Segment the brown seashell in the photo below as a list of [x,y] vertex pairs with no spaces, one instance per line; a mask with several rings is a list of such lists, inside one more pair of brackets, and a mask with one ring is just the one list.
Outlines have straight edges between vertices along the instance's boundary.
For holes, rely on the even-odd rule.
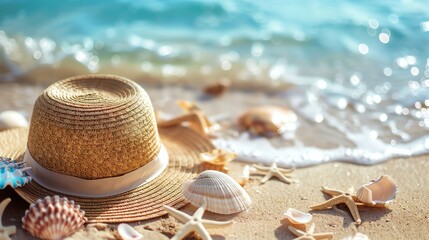
[[288,109],[275,106],[261,106],[252,108],[243,113],[238,119],[238,123],[242,128],[250,130],[253,134],[260,135],[269,136],[269,137],[277,135],[282,134],[288,131],[295,131],[297,127],[297,116],[293,111]]
[[204,88],[204,92],[208,95],[215,96],[219,96],[223,94],[229,88],[230,84],[229,82],[225,81],[220,81],[209,85]]
[[193,180],[188,180],[183,184],[182,193],[185,199],[196,206],[201,206],[206,198],[207,206],[206,210],[221,214],[231,214],[243,211],[249,208],[251,204],[251,199],[247,192],[230,176],[221,172],[210,170],[208,170],[201,173]]
[[370,183],[362,185],[357,191],[356,195],[361,202],[374,205],[377,204],[387,204],[394,200],[398,191],[397,186],[392,177],[387,175],[384,175],[377,179],[371,181]]
[[85,212],[80,210],[80,206],[74,203],[74,201],[70,201],[66,198],[61,198],[57,196],[52,197],[48,196],[43,199],[38,200],[30,206],[29,210],[26,210],[25,215],[22,219],[22,227],[34,236],[43,239],[61,239],[70,235],[78,231],[84,224],[86,220],[84,216]]

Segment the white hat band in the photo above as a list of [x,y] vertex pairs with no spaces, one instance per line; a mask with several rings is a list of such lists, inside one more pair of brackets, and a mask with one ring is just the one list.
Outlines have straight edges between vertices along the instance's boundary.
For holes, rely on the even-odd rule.
[[104,197],[119,194],[135,188],[148,182],[155,178],[162,173],[167,166],[169,161],[169,157],[166,148],[162,145],[159,153],[154,159],[142,167],[123,175],[114,177],[90,180],[62,174],[49,170],[38,164],[31,155],[27,147],[24,157],[25,164],[32,169],[27,171],[31,177],[41,185],[51,190],[70,195],[85,197]]

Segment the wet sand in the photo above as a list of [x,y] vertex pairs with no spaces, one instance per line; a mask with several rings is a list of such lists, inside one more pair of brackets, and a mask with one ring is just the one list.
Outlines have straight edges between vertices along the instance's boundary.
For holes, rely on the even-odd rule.
[[[361,185],[382,175],[391,175],[399,187],[399,192],[395,201],[384,208],[375,208],[363,207],[359,209],[362,220],[361,226],[356,226],[349,212],[345,206],[341,206],[337,209],[318,211],[312,211],[313,217],[312,221],[316,226],[316,232],[331,232],[335,234],[334,239],[340,239],[358,232],[368,235],[370,239],[429,239],[429,210],[427,200],[429,193],[429,178],[426,177],[429,166],[428,155],[404,159],[393,159],[381,164],[370,166],[363,166],[340,162],[330,163],[298,169],[292,175],[301,182],[289,185],[274,179],[263,185],[259,184],[261,176],[252,176],[249,182],[245,187],[252,199],[253,203],[251,209],[246,212],[230,216],[223,216],[207,212],[204,216],[208,219],[225,220],[231,219],[236,223],[227,229],[213,229],[209,230],[214,239],[293,239],[294,237],[287,229],[287,223],[284,219],[283,213],[290,207],[305,211],[310,211],[309,206],[322,202],[327,198],[320,191],[321,186],[331,187],[340,190],[346,190],[353,186],[355,190]],[[285,99],[273,97],[268,92],[240,91],[233,89],[220,98],[208,99],[203,97],[200,93],[199,88],[193,87],[162,86],[155,84],[142,84],[151,98],[155,108],[170,114],[178,114],[182,111],[173,104],[176,100],[196,100],[203,109],[210,115],[226,112],[232,118],[248,107],[258,104],[283,104]],[[31,114],[34,101],[47,84],[19,83],[0,83],[0,111],[11,110],[22,111],[28,118]],[[33,239],[21,229],[21,219],[29,205],[8,187],[0,192],[0,201],[7,197],[12,197],[12,202],[7,208],[3,217],[3,225],[16,225],[19,232],[12,239]],[[175,226],[172,231],[180,225],[173,217],[165,216],[161,218],[134,223],[137,229],[149,228],[156,229],[164,229],[168,226]],[[230,168],[230,174],[237,177],[243,164],[233,162]],[[315,133],[305,132],[305,124],[299,128],[300,136],[310,137]],[[190,214],[197,208],[187,204],[182,210]],[[332,143],[328,141],[321,142],[316,139],[319,144],[329,147]],[[71,238],[78,239],[83,237],[83,231]],[[104,230],[109,236],[110,231]],[[114,228],[114,224],[109,227]]]

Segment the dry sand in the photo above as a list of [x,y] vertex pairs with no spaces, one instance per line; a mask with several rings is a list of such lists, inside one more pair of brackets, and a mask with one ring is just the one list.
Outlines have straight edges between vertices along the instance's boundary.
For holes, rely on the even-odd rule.
[[[420,156],[404,159],[393,159],[387,162],[372,166],[362,166],[338,162],[325,164],[296,170],[292,175],[301,182],[288,185],[274,179],[263,185],[258,184],[261,177],[255,175],[245,187],[252,199],[253,203],[251,209],[246,212],[230,216],[223,216],[207,212],[204,216],[208,219],[225,220],[232,219],[235,223],[229,228],[220,230],[216,229],[209,230],[214,239],[293,239],[294,237],[287,229],[287,223],[284,219],[283,213],[286,209],[291,207],[304,211],[310,211],[309,206],[324,201],[325,197],[320,191],[321,185],[342,190],[346,190],[351,187],[357,188],[361,185],[382,175],[391,175],[399,187],[399,193],[396,200],[385,208],[373,208],[363,207],[359,210],[362,220],[362,225],[356,226],[347,208],[341,205],[338,209],[310,212],[314,215],[312,221],[316,226],[316,232],[334,232],[334,239],[340,239],[356,232],[364,233],[372,239],[429,239],[429,205],[427,199],[429,195],[429,179],[427,175],[429,168],[428,156]],[[45,86],[29,84],[0,83],[0,112],[6,110],[16,110],[21,111],[30,116],[34,101]],[[219,99],[206,100],[200,103],[208,113],[217,113],[215,109],[224,109],[231,114],[235,114],[257,103],[278,103],[285,100],[269,98],[269,94],[256,92],[246,93],[232,90]],[[146,88],[156,108],[166,110],[170,113],[177,113],[181,111],[171,107],[171,102],[180,99],[196,100],[201,98],[194,89],[190,88],[147,86]],[[33,239],[21,229],[21,219],[29,205],[9,188],[0,191],[0,201],[7,197],[12,198],[12,202],[7,208],[3,217],[3,225],[17,225],[18,233],[12,239]],[[138,230],[147,229],[153,229],[172,234],[182,225],[169,215],[164,217],[147,221],[132,223]],[[95,238],[106,239],[115,237],[114,231],[115,225],[109,225],[106,229],[91,227],[74,235],[71,239]],[[241,168],[242,163],[232,163],[231,168],[231,175],[237,175]],[[181,209],[191,215],[196,208],[189,205]],[[302,125],[300,131],[306,132]],[[236,105],[229,104],[232,100]]]

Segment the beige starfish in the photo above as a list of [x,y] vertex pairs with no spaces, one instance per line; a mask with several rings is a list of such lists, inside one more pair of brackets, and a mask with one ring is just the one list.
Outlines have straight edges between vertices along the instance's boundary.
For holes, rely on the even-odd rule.
[[7,198],[1,202],[0,205],[0,239],[9,240],[10,240],[10,235],[16,234],[16,227],[14,226],[3,226],[2,221],[1,221],[4,211],[7,206],[11,201],[11,199],[9,198]]
[[332,232],[322,233],[314,233],[315,228],[315,224],[313,223],[312,223],[309,228],[309,230],[305,231],[305,232],[301,230],[295,228],[291,226],[288,226],[288,228],[297,238],[294,239],[296,240],[309,240],[326,239],[330,239],[333,237],[333,233]]
[[186,112],[186,114],[169,120],[157,122],[159,127],[170,127],[179,125],[185,122],[189,122],[191,128],[192,128],[204,136],[210,136],[215,131],[221,127],[216,123],[211,122],[200,108],[195,104],[191,102],[185,101],[178,101],[178,105]]
[[309,207],[313,210],[320,210],[324,209],[331,208],[339,204],[346,204],[350,211],[354,220],[355,220],[357,225],[361,224],[361,219],[358,210],[357,206],[360,206],[365,205],[359,201],[356,195],[354,195],[348,192],[344,192],[337,190],[331,189],[324,187],[323,186],[321,191],[327,194],[333,196],[330,199],[320,204]]
[[210,220],[201,219],[205,211],[207,203],[205,198],[202,206],[197,209],[195,213],[191,216],[183,212],[177,210],[169,206],[164,205],[165,210],[170,214],[185,224],[175,235],[171,240],[177,240],[182,239],[189,233],[194,231],[200,235],[203,240],[210,240],[212,239],[206,228],[221,228],[229,226],[234,222],[230,221],[222,222]]
[[280,180],[284,182],[289,184],[292,183],[296,183],[300,181],[292,179],[291,180],[291,176],[285,175],[294,171],[294,169],[286,169],[277,167],[277,163],[273,162],[270,167],[267,167],[254,164],[253,166],[258,170],[262,172],[262,173],[257,172],[252,174],[265,174],[265,175],[261,180],[260,184],[264,183],[273,177],[277,177]]

